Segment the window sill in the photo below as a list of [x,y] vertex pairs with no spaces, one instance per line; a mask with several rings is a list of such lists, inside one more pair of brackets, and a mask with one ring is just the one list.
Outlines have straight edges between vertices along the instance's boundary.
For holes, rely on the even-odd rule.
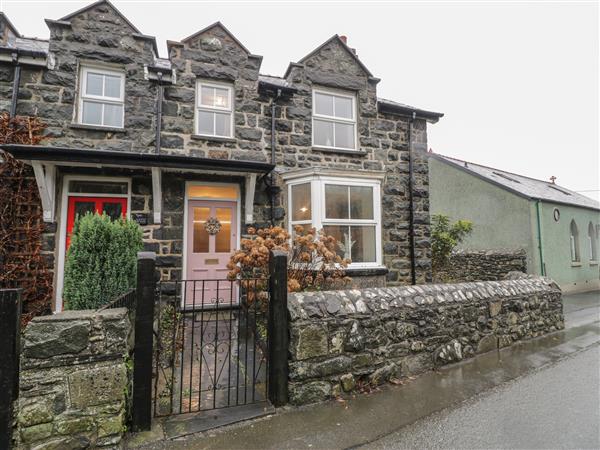
[[351,277],[372,276],[386,275],[389,271],[387,267],[383,266],[378,267],[356,267],[354,268],[350,267],[345,270],[346,274]]
[[571,265],[571,267],[581,267],[582,265],[582,263],[580,262],[572,262]]
[[589,263],[590,266],[597,266],[599,264],[598,261],[594,260],[590,260]]
[[85,124],[71,123],[69,128],[95,131],[99,131],[117,133],[122,133],[126,132],[125,128],[109,127],[100,126]]
[[329,148],[325,147],[313,146],[311,150],[316,151],[327,153],[332,153],[352,155],[363,156],[367,154],[367,152],[363,150],[351,150],[341,149]]
[[217,142],[237,142],[236,138],[212,136],[204,135],[203,135],[200,135],[194,134],[190,136],[191,139],[196,140],[208,141]]

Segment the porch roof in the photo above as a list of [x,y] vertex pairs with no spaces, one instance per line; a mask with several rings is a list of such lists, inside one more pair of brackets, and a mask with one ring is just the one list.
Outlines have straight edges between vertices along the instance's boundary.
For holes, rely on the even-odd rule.
[[38,161],[59,163],[75,163],[122,167],[143,167],[147,168],[156,167],[163,169],[186,170],[209,170],[260,174],[270,172],[275,166],[271,163],[252,161],[215,159],[191,156],[166,154],[126,152],[90,149],[57,147],[38,145],[8,144],[0,144],[0,149],[7,151],[20,160]]

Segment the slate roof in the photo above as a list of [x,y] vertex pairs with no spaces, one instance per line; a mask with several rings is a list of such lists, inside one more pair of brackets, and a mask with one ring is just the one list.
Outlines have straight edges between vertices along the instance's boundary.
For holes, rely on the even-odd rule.
[[44,58],[48,55],[49,41],[33,38],[18,37],[9,41],[0,47],[0,51],[7,52],[14,52],[14,50],[18,50],[20,54]]
[[438,112],[430,111],[418,108],[403,103],[381,98],[377,98],[379,109],[384,111],[388,110],[394,112],[406,113],[408,112],[412,113],[413,111],[418,116],[420,116],[435,122],[440,118],[444,116],[444,114]]
[[289,83],[286,79],[279,77],[268,75],[261,75],[263,74],[259,75],[259,81],[270,85],[279,87],[283,89],[291,89],[292,87],[291,83]]
[[530,200],[539,200],[583,207],[591,209],[600,210],[600,203],[588,197],[548,181],[541,180],[493,168],[438,154],[430,154],[431,157],[460,169],[479,178],[492,183],[519,196],[524,197]]

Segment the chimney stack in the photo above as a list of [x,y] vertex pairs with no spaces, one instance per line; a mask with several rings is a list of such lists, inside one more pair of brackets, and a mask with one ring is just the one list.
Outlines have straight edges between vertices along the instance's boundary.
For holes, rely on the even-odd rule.
[[339,36],[342,41],[346,44],[347,44],[347,36],[343,35],[342,35],[340,36]]

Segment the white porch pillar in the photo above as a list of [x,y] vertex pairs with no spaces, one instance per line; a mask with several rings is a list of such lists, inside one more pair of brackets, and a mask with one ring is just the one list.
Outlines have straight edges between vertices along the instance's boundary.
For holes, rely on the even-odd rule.
[[56,194],[55,190],[56,182],[56,168],[54,164],[43,164],[38,161],[32,161],[32,165],[34,172],[41,200],[43,212],[43,222],[54,222],[55,212],[55,202]]
[[156,167],[152,167],[152,182],[153,204],[153,220],[154,224],[160,224],[162,219],[162,179],[162,173],[160,168]]
[[255,190],[256,186],[256,182],[257,174],[247,174],[245,180],[245,223],[249,224],[253,223],[253,213]]

